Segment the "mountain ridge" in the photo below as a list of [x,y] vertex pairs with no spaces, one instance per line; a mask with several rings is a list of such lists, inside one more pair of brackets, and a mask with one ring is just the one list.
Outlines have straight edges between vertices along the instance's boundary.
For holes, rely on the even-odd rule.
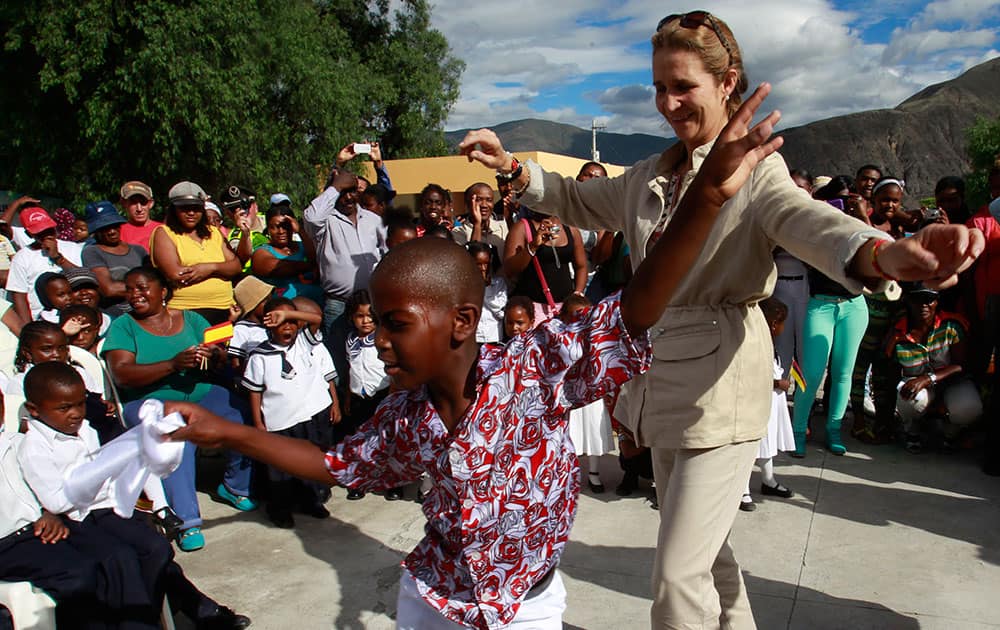
[[[972,170],[967,156],[965,132],[979,117],[994,118],[1000,116],[1000,57],[973,67],[953,79],[926,87],[892,108],[869,110],[825,119],[779,131],[786,141],[780,152],[790,167],[805,168],[815,175],[853,175],[859,166],[868,163],[879,165],[887,173],[906,179],[911,196],[931,196],[937,179],[946,175],[962,175]],[[504,140],[505,147],[512,151],[544,151],[590,159],[591,131],[570,125],[534,119],[504,122],[492,127]],[[676,139],[643,134],[622,134],[598,132],[598,147],[605,162],[629,165],[668,148]],[[446,131],[448,143],[457,144],[468,130]]]

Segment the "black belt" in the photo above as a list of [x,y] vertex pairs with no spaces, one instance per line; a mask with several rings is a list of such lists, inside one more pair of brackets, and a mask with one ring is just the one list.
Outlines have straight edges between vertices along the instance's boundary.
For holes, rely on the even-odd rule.
[[553,567],[533,586],[529,590],[525,595],[524,600],[531,599],[540,595],[550,585],[556,574],[557,567]]
[[802,280],[806,277],[804,275],[786,276],[779,275],[778,278],[780,280],[786,280],[793,281]]

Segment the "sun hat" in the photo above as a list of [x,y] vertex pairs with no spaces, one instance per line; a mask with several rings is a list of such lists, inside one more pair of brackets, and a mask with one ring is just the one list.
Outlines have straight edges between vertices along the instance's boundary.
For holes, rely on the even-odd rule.
[[247,276],[236,285],[234,289],[234,294],[235,300],[241,311],[241,318],[244,317],[254,310],[258,305],[269,297],[274,290],[274,286],[267,283],[254,276]]
[[123,224],[127,222],[126,219],[119,214],[115,206],[110,201],[102,200],[101,201],[88,203],[85,207],[85,219],[89,232],[94,233],[104,228]]

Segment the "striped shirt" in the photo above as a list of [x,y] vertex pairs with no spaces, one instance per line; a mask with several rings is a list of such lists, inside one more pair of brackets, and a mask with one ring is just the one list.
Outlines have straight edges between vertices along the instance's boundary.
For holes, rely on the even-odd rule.
[[894,352],[896,360],[901,367],[902,376],[906,378],[916,377],[952,364],[951,347],[965,340],[968,328],[966,320],[959,315],[947,312],[937,312],[925,341],[916,339],[911,334],[907,317],[901,318],[896,324],[890,348],[890,353]]

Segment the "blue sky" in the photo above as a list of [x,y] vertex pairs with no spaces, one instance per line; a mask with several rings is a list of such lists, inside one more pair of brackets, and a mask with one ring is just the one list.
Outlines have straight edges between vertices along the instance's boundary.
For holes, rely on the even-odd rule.
[[855,111],[892,107],[928,85],[953,78],[970,67],[1000,55],[1000,0],[959,0],[862,2],[858,0],[706,0],[690,7],[649,0],[621,0],[612,4],[604,0],[475,2],[467,0],[435,0],[431,22],[448,37],[454,54],[467,62],[460,94],[445,129],[487,126],[522,118],[540,118],[589,128],[592,118],[599,118],[613,132],[671,135],[653,106],[649,61],[649,35],[663,14],[704,8],[728,22],[743,50],[751,85],[767,79],[774,87],[768,106],[782,109],[785,128]]

